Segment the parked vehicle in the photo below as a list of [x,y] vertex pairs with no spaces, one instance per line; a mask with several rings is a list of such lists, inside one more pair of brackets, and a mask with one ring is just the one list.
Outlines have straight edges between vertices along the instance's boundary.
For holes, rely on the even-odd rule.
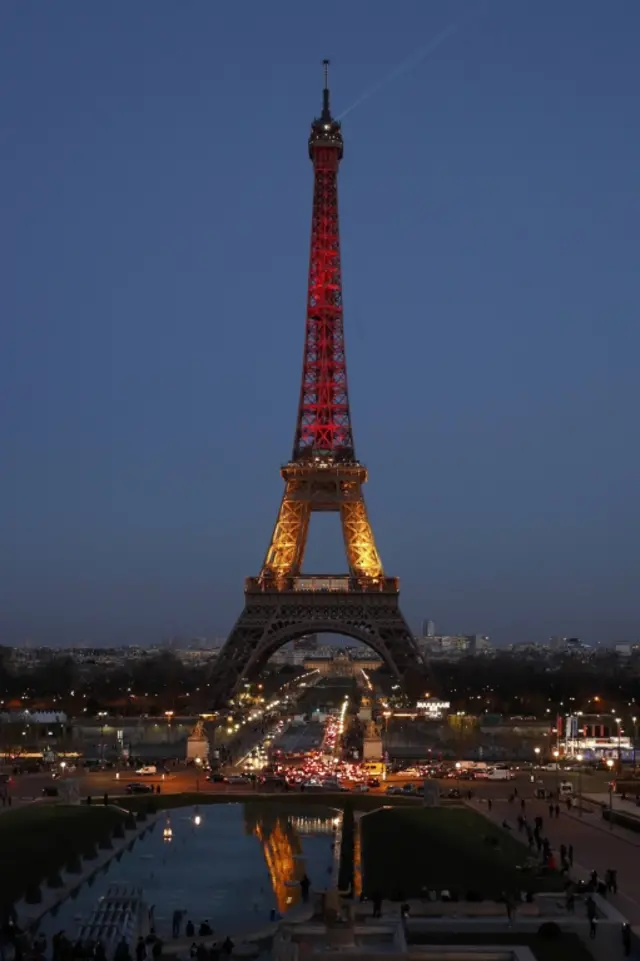
[[143,776],[148,776],[155,775],[158,773],[156,765],[143,765],[134,772],[137,774]]
[[497,767],[490,770],[487,775],[487,780],[511,780],[514,778],[514,774],[508,769],[503,767]]

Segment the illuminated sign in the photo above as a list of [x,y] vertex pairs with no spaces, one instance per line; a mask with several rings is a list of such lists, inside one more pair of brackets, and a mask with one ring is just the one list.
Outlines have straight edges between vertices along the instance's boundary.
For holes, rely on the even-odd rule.
[[417,710],[424,711],[427,716],[437,718],[442,716],[450,707],[450,702],[434,699],[429,699],[416,702]]

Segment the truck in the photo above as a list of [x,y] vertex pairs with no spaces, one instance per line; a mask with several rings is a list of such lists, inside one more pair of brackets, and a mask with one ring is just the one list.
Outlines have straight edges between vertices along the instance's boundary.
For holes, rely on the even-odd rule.
[[382,780],[386,779],[386,763],[382,760],[367,760],[363,762],[363,770],[367,777],[375,777]]

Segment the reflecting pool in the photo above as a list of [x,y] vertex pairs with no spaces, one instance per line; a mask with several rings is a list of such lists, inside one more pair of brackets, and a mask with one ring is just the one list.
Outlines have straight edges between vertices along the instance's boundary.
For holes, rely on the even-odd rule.
[[82,921],[86,921],[110,884],[128,884],[142,888],[144,900],[151,910],[157,935],[170,939],[173,911],[183,910],[196,927],[206,919],[220,936],[258,929],[268,922],[273,908],[282,915],[297,903],[302,895],[296,882],[306,873],[315,889],[330,886],[334,864],[333,841],[339,813],[331,809],[255,802],[180,807],[165,813],[136,840],[89,881],[82,883],[74,898],[67,898],[52,915],[44,916],[40,928],[49,936],[61,930],[73,939]]

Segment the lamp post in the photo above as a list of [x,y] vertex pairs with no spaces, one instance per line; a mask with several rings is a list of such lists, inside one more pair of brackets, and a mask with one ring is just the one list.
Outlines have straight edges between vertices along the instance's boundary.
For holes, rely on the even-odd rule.
[[199,793],[200,789],[200,775],[202,760],[199,756],[195,758],[196,774],[196,792]]
[[579,816],[582,817],[583,815],[582,788],[582,767],[583,755],[581,754],[576,755],[576,759],[580,765],[578,769],[578,783],[579,805]]
[[622,731],[621,724],[622,719],[616,716],[618,746],[617,744],[617,773],[620,777],[622,772],[621,747],[621,735]]
[[632,719],[633,725],[633,769],[634,775],[636,772],[636,750],[637,728],[637,717],[633,715]]
[[555,749],[553,752],[553,755],[555,763],[555,781],[556,799],[560,798],[559,797],[559,750]]
[[[613,787],[612,782],[609,782],[609,818],[610,830],[613,830]],[[615,762],[612,758],[608,758],[606,762],[610,775]]]

